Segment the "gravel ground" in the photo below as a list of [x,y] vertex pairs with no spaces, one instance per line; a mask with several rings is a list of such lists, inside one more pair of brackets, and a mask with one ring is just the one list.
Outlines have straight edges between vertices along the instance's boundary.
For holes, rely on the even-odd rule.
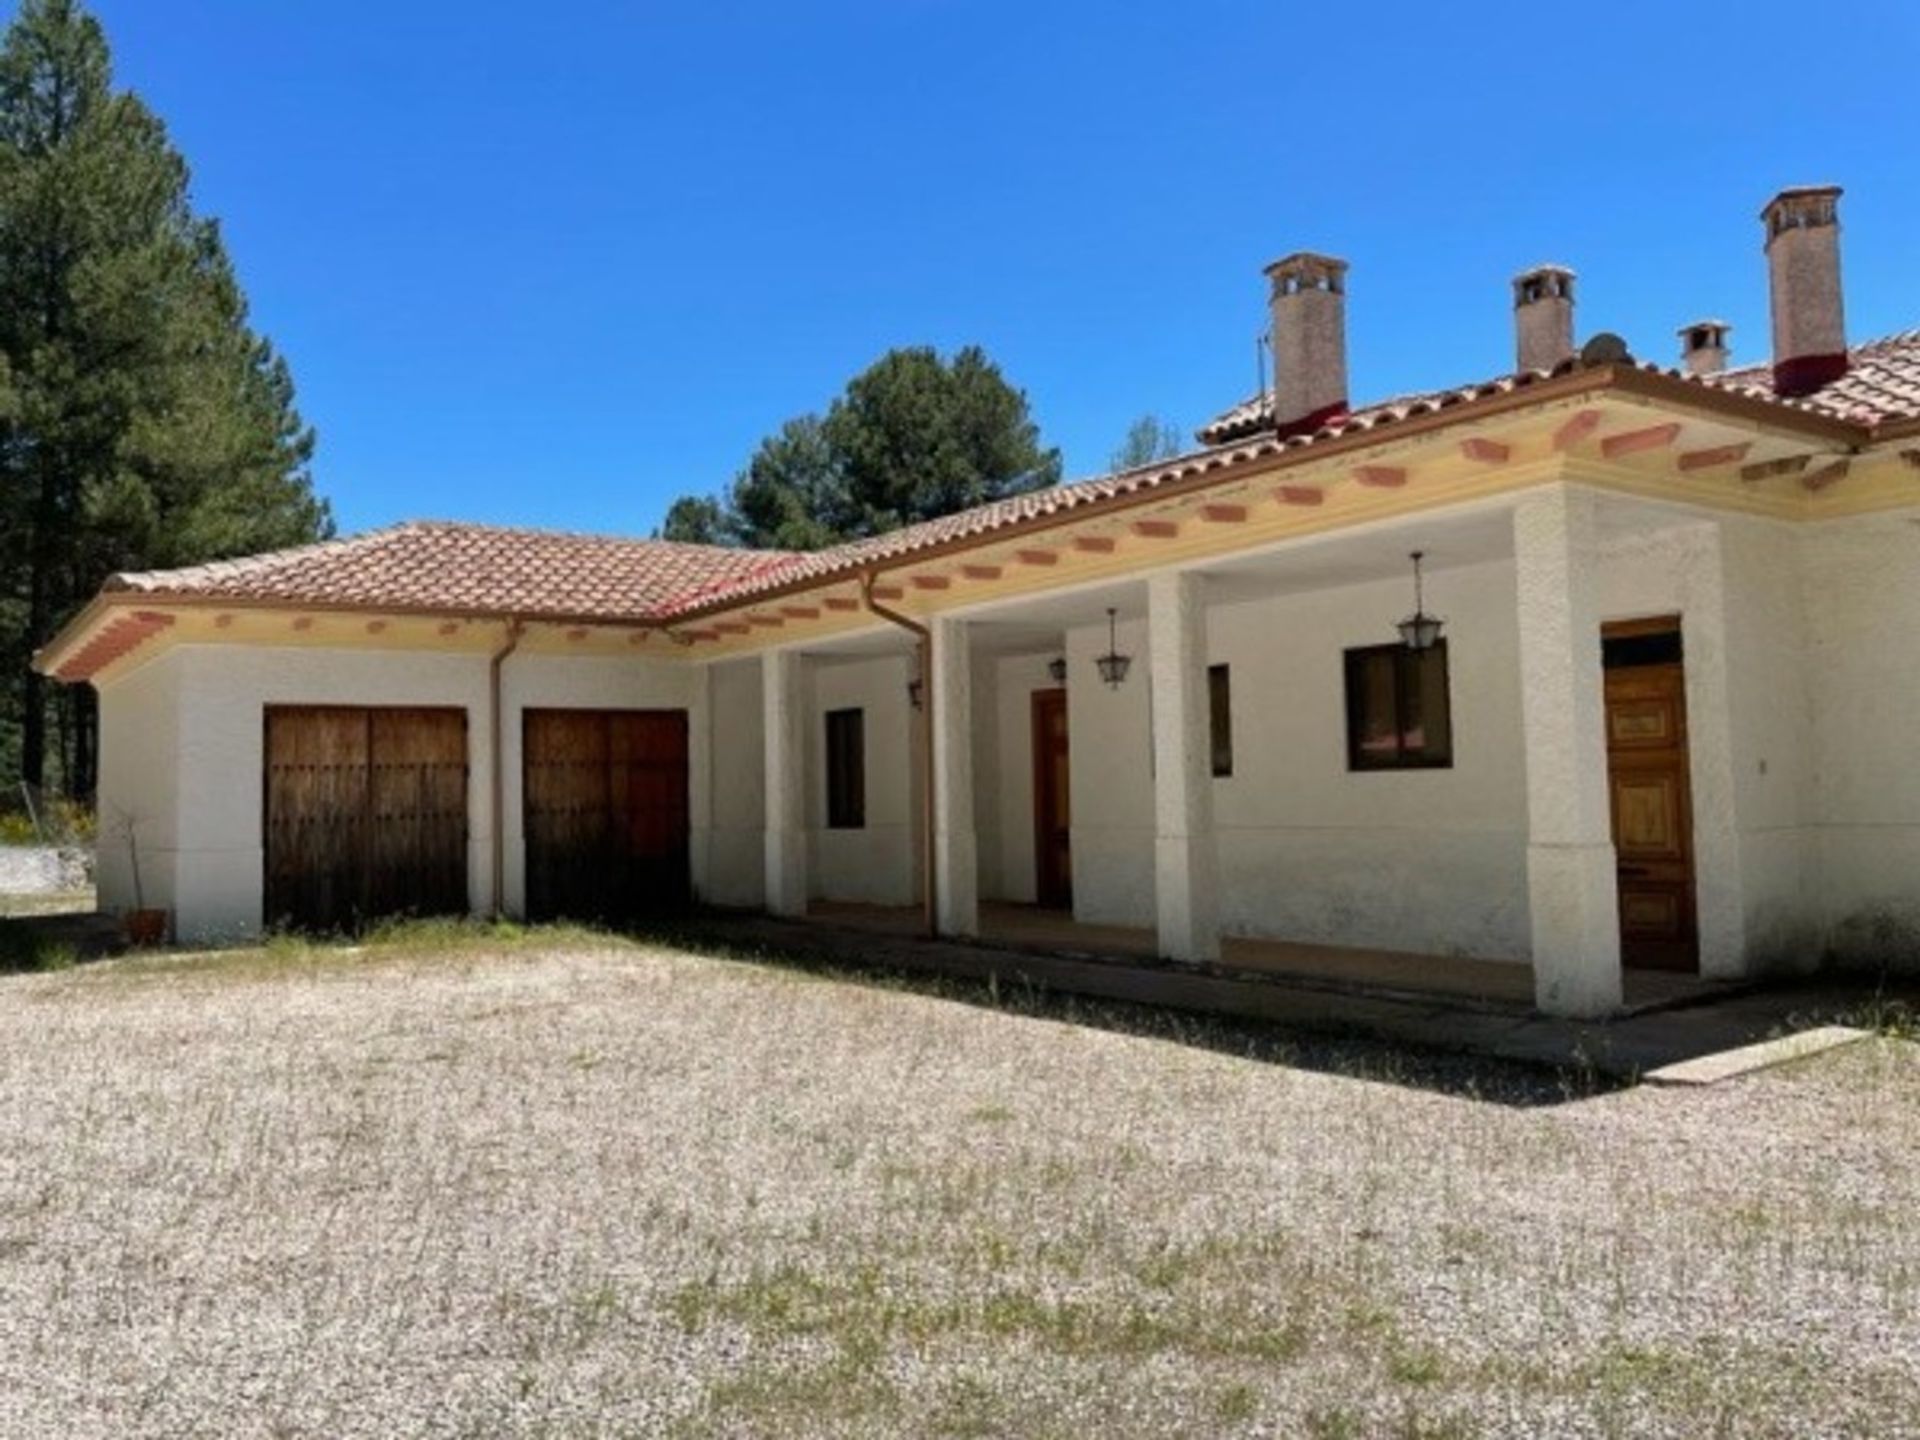
[[1303,1047],[1207,1024],[1085,1007],[1003,1007],[667,950],[589,943],[399,954],[284,951],[203,961],[133,961],[0,980],[0,1433],[10,1436],[814,1435],[1920,1436],[1920,1047],[1889,1039],[1710,1090],[1590,1092],[1554,1079],[1322,1042]]

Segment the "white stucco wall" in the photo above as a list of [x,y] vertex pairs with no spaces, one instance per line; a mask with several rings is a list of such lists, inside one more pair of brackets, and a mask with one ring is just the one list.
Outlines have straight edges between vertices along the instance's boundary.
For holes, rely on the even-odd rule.
[[1887,965],[1920,974],[1920,770],[1913,753],[1920,734],[1920,511],[1810,525],[1800,537],[1801,581],[1806,618],[1807,678],[1815,775],[1810,804],[1816,829],[1812,872],[1819,917],[1832,958],[1851,965]]
[[[97,879],[99,905],[111,913],[125,912],[140,903],[157,908],[175,908],[179,839],[179,810],[180,652],[172,652],[102,688],[99,697],[99,747]],[[139,852],[140,896],[136,898],[127,828],[132,825]]]
[[[450,706],[466,710],[468,721],[468,901],[477,914],[492,909],[492,831],[487,656],[304,647],[181,646],[110,683],[101,692],[102,734],[101,812],[108,818],[127,808],[140,816],[142,876],[149,903],[173,908],[178,938],[191,944],[245,938],[260,932],[262,910],[264,709],[270,705]],[[506,906],[517,913],[523,899],[524,841],[520,824],[522,707],[688,709],[692,734],[690,787],[696,887],[708,866],[708,766],[704,764],[707,684],[695,667],[633,659],[597,659],[529,654],[509,658],[502,675]],[[133,903],[123,847],[102,843],[102,905],[116,909]]]
[[[813,658],[809,662],[809,709],[806,750],[811,897],[822,900],[906,906],[916,901],[916,857],[921,845],[915,800],[914,760],[917,720],[906,691],[913,670],[910,656],[889,655],[862,659]],[[846,707],[864,711],[865,769],[865,826],[833,830],[826,825],[826,713]]]
[[710,665],[709,692],[712,768],[712,830],[709,840],[708,883],[703,897],[716,905],[748,908],[761,906],[765,899],[764,833],[765,816],[764,761],[761,667],[757,659]]
[[[1209,662],[1231,666],[1235,773],[1212,782],[1224,932],[1336,944],[1434,950],[1501,959],[1524,959],[1529,949],[1525,872],[1525,808],[1512,565],[1502,562],[1441,571],[1434,576],[1429,599],[1448,620],[1455,759],[1449,770],[1355,773],[1346,768],[1344,650],[1388,641],[1409,600],[1404,581],[1370,583],[1317,592],[1213,604],[1208,614]],[[1153,822],[1143,624],[1121,625],[1120,648],[1136,656],[1135,671],[1117,692],[1097,682],[1092,658],[1107,647],[1104,624],[1074,631],[1068,638],[1076,915],[1089,922],[1146,926],[1154,923]]]
[[[264,708],[273,704],[409,705],[462,707],[468,711],[469,795],[469,901],[477,911],[489,907],[491,820],[488,802],[487,661],[483,656],[298,647],[182,646],[135,672],[103,693],[103,712],[120,709],[122,685],[133,687],[154,667],[170,667],[178,685],[177,729],[172,764],[178,799],[172,822],[177,840],[172,906],[178,938],[193,943],[245,938],[260,932],[262,906]],[[103,730],[102,806],[112,805],[120,783],[107,769],[115,737]],[[135,701],[129,722],[138,727],[152,708]]]
[[[1817,526],[1673,513],[1645,532],[1613,531],[1599,557],[1599,613],[1608,620],[1678,612],[1685,632],[1703,965],[1711,974],[1809,966],[1823,957],[1920,967],[1920,769],[1910,758],[1920,683],[1920,513],[1826,522]],[[1428,600],[1449,622],[1455,762],[1451,770],[1357,773],[1346,770],[1343,650],[1387,641],[1409,598],[1400,578],[1298,595],[1215,600],[1207,614],[1208,661],[1232,666],[1235,774],[1211,782],[1225,933],[1520,959],[1527,955],[1526,806],[1514,565],[1502,560],[1433,571]],[[310,647],[179,646],[102,687],[100,896],[109,910],[135,903],[120,814],[136,816],[145,902],[174,909],[180,938],[195,942],[250,936],[260,927],[262,715],[267,704],[458,705],[469,714],[470,901],[478,912],[492,906],[486,656]],[[764,755],[758,659],[707,665],[523,653],[505,664],[504,786],[507,908],[522,903],[520,711],[525,707],[659,708],[689,711],[695,883],[703,900],[747,907],[764,901]],[[906,698],[914,660],[905,654],[806,661],[806,800],[813,895],[899,906],[915,902],[921,884],[919,723]],[[1135,669],[1117,692],[1098,682],[1093,660],[1108,644],[1104,622],[1068,632],[1076,913],[1085,922],[1154,924],[1154,833],[1145,623],[1119,627]],[[980,890],[988,899],[1034,898],[1031,692],[1050,686],[1046,653],[973,658],[973,777]],[[825,712],[852,705],[866,711],[867,826],[854,832],[825,828]]]

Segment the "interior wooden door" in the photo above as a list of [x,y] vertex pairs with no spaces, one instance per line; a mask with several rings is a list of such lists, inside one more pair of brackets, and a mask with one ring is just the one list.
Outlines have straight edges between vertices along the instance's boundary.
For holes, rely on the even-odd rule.
[[1035,816],[1036,894],[1040,905],[1065,908],[1072,905],[1071,808],[1067,697],[1064,688],[1035,691],[1032,697]]
[[574,918],[624,922],[681,910],[689,899],[688,727],[684,711],[527,710],[523,717],[524,818],[527,912],[532,919]]
[[1635,967],[1688,970],[1697,969],[1697,939],[1692,826],[1683,663],[1676,661],[1610,666],[1605,673],[1610,800],[1617,867],[1623,964]]

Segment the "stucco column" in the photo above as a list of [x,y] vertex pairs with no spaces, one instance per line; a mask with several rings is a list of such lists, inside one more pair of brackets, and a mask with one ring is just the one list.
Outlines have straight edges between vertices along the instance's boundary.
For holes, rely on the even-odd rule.
[[1206,671],[1206,615],[1199,574],[1166,572],[1148,580],[1149,644],[1154,770],[1156,849],[1155,886],[1158,950],[1166,958],[1194,962],[1218,959],[1220,947]]
[[1609,810],[1603,684],[1596,579],[1595,498],[1586,491],[1558,486],[1524,498],[1514,511],[1520,665],[1529,822],[1528,875],[1536,1004],[1546,1013],[1583,1018],[1602,1016],[1619,1008],[1622,996],[1616,869]]
[[711,664],[699,664],[692,667],[687,696],[689,743],[689,874],[692,893],[696,900],[706,900],[710,869],[710,853],[713,813],[712,758]]
[[1729,978],[1748,974],[1744,893],[1739,853],[1728,630],[1722,524],[1716,521],[1692,530],[1681,545],[1681,596],[1699,966],[1702,975]]
[[764,845],[766,909],[776,915],[805,916],[808,898],[808,855],[805,801],[805,710],[803,657],[795,651],[767,651],[762,657],[765,817]]
[[978,888],[972,756],[972,669],[966,622],[938,617],[931,622],[932,673],[933,791],[935,842],[936,927],[941,935],[970,938],[978,936]]

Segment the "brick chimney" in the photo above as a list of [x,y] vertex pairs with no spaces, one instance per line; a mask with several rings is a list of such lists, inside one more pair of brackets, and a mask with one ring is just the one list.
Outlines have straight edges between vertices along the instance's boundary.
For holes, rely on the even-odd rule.
[[1573,318],[1575,273],[1564,266],[1548,264],[1534,267],[1513,277],[1516,337],[1516,368],[1521,371],[1535,370],[1550,371],[1575,355]]
[[1789,188],[1778,193],[1763,211],[1770,282],[1773,375],[1776,394],[1789,397],[1806,395],[1844,374],[1848,367],[1839,262],[1837,204],[1842,191],[1833,186]]
[[1273,398],[1276,429],[1281,436],[1311,431],[1348,409],[1344,316],[1344,279],[1348,266],[1342,259],[1301,251],[1267,266],[1265,273],[1270,280],[1271,346],[1275,369]]
[[1729,352],[1727,336],[1732,326],[1723,320],[1706,319],[1691,323],[1678,331],[1682,346],[1681,361],[1686,371],[1693,375],[1715,374],[1725,370]]

